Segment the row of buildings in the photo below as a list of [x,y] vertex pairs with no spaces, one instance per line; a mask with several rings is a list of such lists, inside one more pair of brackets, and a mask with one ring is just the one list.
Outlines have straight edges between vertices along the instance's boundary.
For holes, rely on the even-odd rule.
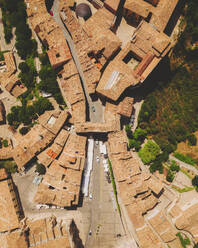
[[3,72],[0,73],[0,82],[1,86],[13,96],[17,98],[18,97],[24,93],[27,89],[21,82],[17,75],[17,70],[15,60],[13,53],[14,52],[7,52],[3,54],[4,56],[4,60],[0,67],[0,68],[3,67]]
[[71,244],[69,240],[69,234],[65,224],[57,221],[55,217],[46,218],[46,219],[33,220],[25,218],[22,207],[20,201],[17,189],[10,175],[4,169],[0,169],[0,204],[1,208],[0,217],[0,248],[26,248],[30,247],[41,248],[53,248],[56,246],[62,248],[70,248]]
[[168,208],[158,207],[158,205],[163,201],[162,197],[167,189],[163,181],[151,174],[142,170],[138,161],[132,156],[131,152],[127,150],[127,140],[125,134],[121,131],[115,132],[108,135],[108,152],[114,175],[120,203],[126,209],[126,213],[122,212],[123,215],[127,215],[131,221],[137,237],[138,243],[142,248],[157,247],[155,248],[164,247],[164,243],[169,246],[167,247],[176,248],[182,247],[179,238],[175,235],[181,230],[188,231],[196,244],[198,240],[197,231],[198,212],[197,207],[197,200],[189,201],[180,205],[179,201],[176,199],[168,205]]

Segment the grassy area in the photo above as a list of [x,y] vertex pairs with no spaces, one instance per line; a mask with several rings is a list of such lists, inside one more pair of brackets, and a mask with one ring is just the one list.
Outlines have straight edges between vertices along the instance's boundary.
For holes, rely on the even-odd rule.
[[188,178],[192,180],[193,178],[187,171],[181,168],[180,171],[185,174]]
[[7,172],[12,173],[18,172],[17,171],[18,168],[14,160],[3,160],[1,161],[0,162],[0,168],[5,168]]
[[176,152],[173,154],[177,159],[181,160],[181,161],[191,165],[195,165],[196,163],[196,162],[193,158],[188,155],[181,154],[181,153]]
[[191,186],[183,188],[182,189],[176,186],[172,185],[171,187],[175,190],[180,193],[182,193],[194,190],[195,188]]
[[182,247],[185,248],[192,243],[190,242],[189,238],[183,238],[180,232],[179,232],[175,235],[179,237]]
[[112,168],[110,160],[108,158],[108,162],[110,174],[111,182],[112,182],[114,197],[115,195],[116,205],[120,216],[121,218],[121,212],[117,197],[117,193],[115,181]]

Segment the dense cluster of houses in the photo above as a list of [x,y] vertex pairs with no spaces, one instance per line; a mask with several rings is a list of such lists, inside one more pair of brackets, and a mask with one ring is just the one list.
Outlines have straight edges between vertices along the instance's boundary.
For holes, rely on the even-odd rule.
[[[73,1],[59,0],[59,14],[62,21],[71,36],[82,70],[85,84],[90,96],[99,95],[104,105],[104,121],[99,123],[87,122],[87,105],[80,75],[72,56],[62,29],[47,11],[44,0],[26,0],[28,21],[42,44],[46,47],[49,60],[53,68],[61,68],[58,79],[58,84],[70,110],[59,110],[47,111],[39,117],[36,125],[26,135],[16,135],[16,140],[14,148],[8,147],[4,153],[0,153],[0,159],[13,157],[20,171],[24,171],[34,158],[45,167],[46,171],[34,197],[34,203],[41,205],[52,205],[60,208],[78,206],[80,194],[83,170],[86,162],[87,144],[87,137],[82,135],[89,133],[108,133],[108,154],[112,165],[119,197],[119,200],[123,205],[136,233],[139,245],[144,248],[164,247],[164,242],[172,248],[181,247],[179,239],[176,235],[177,229],[184,229],[193,235],[194,240],[198,242],[197,224],[198,217],[197,202],[181,207],[175,203],[166,211],[158,209],[150,215],[146,215],[159,204],[164,191],[164,187],[162,181],[149,173],[142,170],[139,163],[128,149],[127,139],[121,125],[121,118],[130,118],[132,113],[134,99],[123,94],[128,87],[139,85],[148,77],[173,46],[168,35],[175,9],[179,1],[155,0],[141,0],[111,1],[88,0],[96,8],[92,16],[90,10],[86,13],[80,7],[76,13],[69,6]],[[42,219],[35,221],[25,219],[16,188],[10,176],[2,169],[0,173],[0,203],[1,207],[0,234],[0,247],[33,247],[37,248],[54,247],[71,247],[65,227],[54,219]],[[16,75],[16,67],[13,54],[9,52],[4,54],[6,70],[0,74],[0,84],[16,98],[27,90],[19,81]],[[124,48],[116,33],[117,24],[121,12],[128,24],[137,27]],[[0,121],[3,121],[4,116],[2,103],[0,103]],[[67,129],[70,121],[74,126],[74,130]]]

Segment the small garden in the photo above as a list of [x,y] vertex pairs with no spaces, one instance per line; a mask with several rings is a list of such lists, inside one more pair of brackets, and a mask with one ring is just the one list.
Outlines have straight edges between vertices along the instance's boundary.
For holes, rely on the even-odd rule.
[[175,235],[178,236],[180,241],[183,248],[187,248],[187,246],[191,244],[190,239],[187,237],[182,237],[185,235],[183,235],[179,232]]
[[14,160],[10,159],[8,160],[1,160],[0,163],[0,168],[5,168],[8,173],[16,173],[18,169],[18,168]]

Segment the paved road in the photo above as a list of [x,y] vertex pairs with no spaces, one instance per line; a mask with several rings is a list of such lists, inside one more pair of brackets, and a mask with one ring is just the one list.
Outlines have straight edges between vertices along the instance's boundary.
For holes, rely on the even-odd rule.
[[[62,30],[67,41],[73,58],[75,63],[81,79],[82,85],[84,92],[88,105],[89,109],[90,121],[93,122],[100,122],[104,119],[100,117],[103,113],[103,109],[100,101],[95,101],[93,102],[88,92],[87,85],[86,85],[84,76],[83,71],[76,52],[75,48],[74,43],[69,33],[62,22],[62,21],[59,15],[59,0],[55,0],[52,9],[54,14],[53,17],[56,22]],[[93,113],[92,109],[93,105],[96,111],[94,112]]]
[[[100,163],[96,162],[96,156],[100,156],[99,151],[99,147],[95,143],[94,152],[94,158],[92,176],[90,186],[90,192],[93,198],[89,200],[90,202],[90,213],[91,211],[90,220],[90,224],[89,229],[92,233],[92,235],[88,235],[85,244],[85,248],[92,248],[90,247],[99,248],[113,248],[118,241],[125,235],[118,212],[114,203],[113,205],[113,192],[112,185],[107,182],[102,164],[102,156],[100,159]],[[121,238],[119,238],[115,235],[121,234]]]

